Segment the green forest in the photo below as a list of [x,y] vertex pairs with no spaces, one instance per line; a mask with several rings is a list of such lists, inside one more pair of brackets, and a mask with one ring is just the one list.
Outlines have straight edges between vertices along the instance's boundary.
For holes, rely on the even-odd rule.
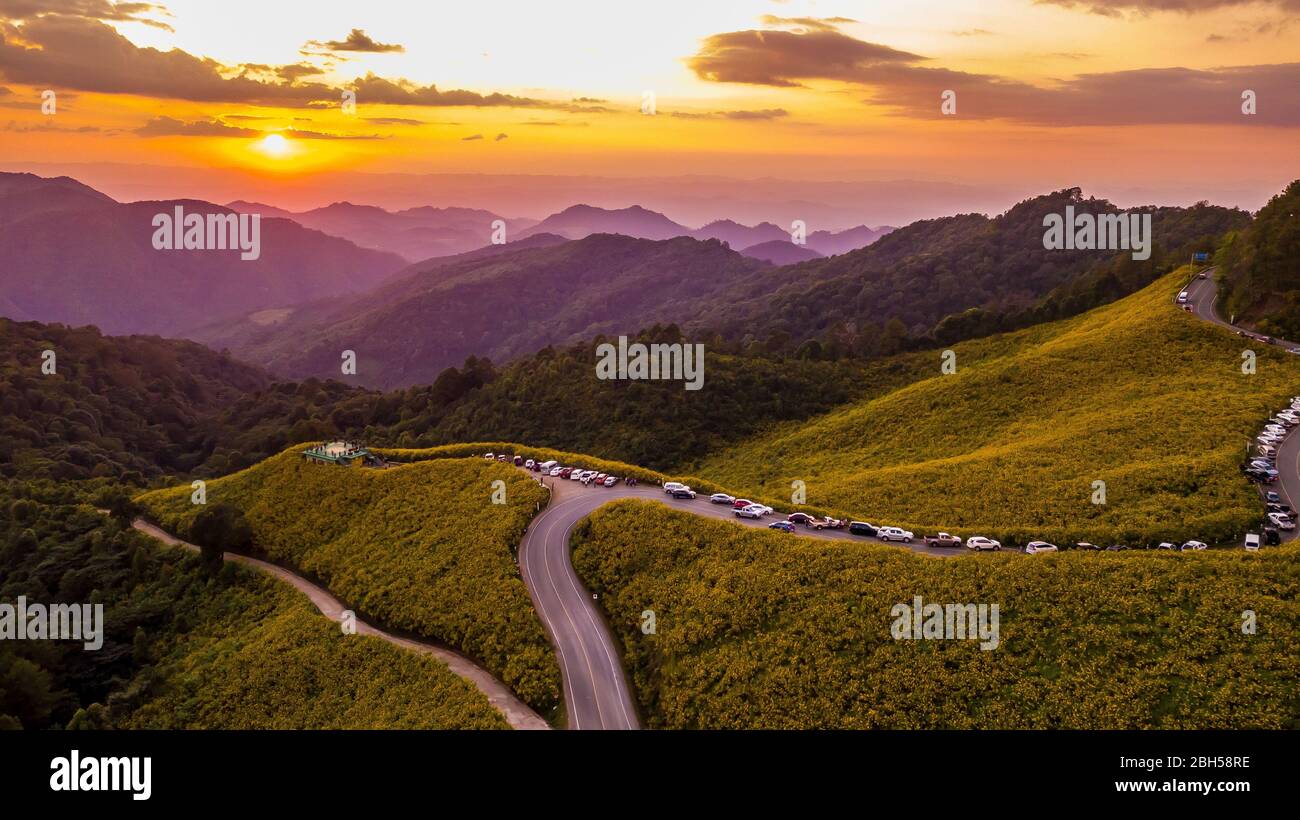
[[[130,503],[112,485],[78,488],[46,481],[4,481],[0,487],[0,599],[11,602],[24,595],[30,603],[90,603],[104,606],[103,647],[89,652],[77,641],[5,641],[0,644],[0,728],[509,728],[480,692],[434,659],[404,651],[373,637],[346,634],[322,617],[302,594],[246,568],[209,564],[185,550],[164,547],[129,527]],[[118,510],[119,515],[102,515],[95,506]]]

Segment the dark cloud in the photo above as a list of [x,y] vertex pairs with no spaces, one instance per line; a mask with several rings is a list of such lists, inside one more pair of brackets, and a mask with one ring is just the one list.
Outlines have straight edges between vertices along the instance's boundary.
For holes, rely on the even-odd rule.
[[743,110],[704,112],[672,112],[671,116],[679,118],[690,119],[725,120],[770,120],[787,117],[789,112],[784,109]]
[[29,20],[7,33],[0,29],[0,75],[12,82],[103,93],[121,93],[196,101],[288,105],[303,105],[310,101],[337,97],[338,92],[322,84],[264,81],[252,78],[247,70],[232,78],[222,74],[226,67],[213,60],[196,57],[178,49],[167,51],[137,47],[110,26],[96,20],[62,16],[45,16]]
[[174,136],[197,137],[251,137],[260,136],[263,132],[253,129],[228,125],[216,120],[207,120],[188,122],[165,116],[161,116],[153,119],[135,131],[137,135],[145,137],[163,137]]
[[1274,6],[1287,11],[1300,11],[1300,0],[1035,0],[1036,4],[1057,6],[1070,9],[1077,9],[1104,16],[1117,17],[1126,13],[1147,14],[1154,12],[1179,12],[1188,14],[1249,5],[1262,4]]
[[508,134],[504,133],[498,133],[494,140],[495,141],[500,141],[508,138]]
[[994,34],[992,31],[980,28],[974,28],[963,30],[951,32],[956,36],[964,37],[973,36],[990,36]]
[[377,42],[359,28],[353,28],[344,40],[333,40],[324,42],[313,40],[308,42],[303,48],[332,53],[339,52],[374,53],[400,53],[406,51],[401,44],[386,44]]
[[485,95],[467,90],[440,90],[434,85],[420,86],[403,79],[389,80],[369,72],[365,77],[356,79],[351,86],[356,93],[358,103],[405,105],[418,105],[434,107],[459,106],[498,107],[567,107],[538,100],[497,93]]
[[482,134],[474,134],[476,135],[467,136],[462,138],[462,141],[472,141],[485,139]]
[[[1293,92],[1300,84],[1300,63],[1207,69],[1159,68],[1078,75],[1045,88],[1002,77],[927,66],[928,59],[849,37],[839,31],[807,30],[802,33],[783,31],[748,31],[710,36],[688,64],[703,80],[797,87],[814,80],[842,81],[863,87],[870,103],[889,107],[902,115],[941,119],[940,96],[949,89],[957,93],[957,117],[965,119],[1004,119],[1043,125],[1125,125],[1189,123],[1300,125],[1300,97]],[[1246,118],[1241,112],[1241,94],[1246,88],[1257,93],[1258,114]]]
[[[212,59],[197,57],[179,49],[167,51],[138,47],[104,22],[80,17],[47,14],[13,26],[0,22],[0,77],[10,82],[102,93],[113,93],[192,101],[309,108],[331,108],[339,105],[341,88],[299,79],[315,72],[307,63],[287,66],[243,65],[232,77],[232,68]],[[351,83],[360,103],[433,106],[530,107],[589,112],[595,109],[495,93],[487,95],[465,90],[442,90],[433,85],[420,86],[403,79],[390,80],[370,74]]]
[[203,120],[188,122],[165,116],[161,116],[153,119],[133,133],[145,137],[212,137],[245,138],[259,137],[274,133],[300,139],[327,140],[367,140],[382,139],[377,135],[340,135],[294,129],[265,131],[249,128],[232,126],[217,120]]
[[797,88],[806,79],[833,79],[860,81],[876,67],[922,60],[920,56],[888,47],[859,40],[830,29],[810,29],[805,31],[751,30],[717,34],[706,38],[697,54],[687,59],[687,66],[704,80]]
[[413,126],[426,124],[425,121],[415,119],[392,117],[377,117],[373,118],[362,118],[365,122],[382,125],[402,125]]
[[320,67],[302,62],[276,67],[275,72],[279,78],[291,84],[302,77],[320,75],[324,73],[324,69]]
[[782,17],[768,14],[760,17],[760,22],[766,26],[777,28],[792,28],[798,30],[820,30],[825,31],[834,30],[840,24],[858,22],[850,18],[840,17],[821,18],[805,17]]
[[73,133],[109,133],[96,126],[89,126],[67,127],[58,125],[48,119],[42,122],[32,123],[21,123],[11,120],[1,130],[12,133],[29,133],[50,132]]
[[151,18],[160,15],[170,16],[163,5],[144,2],[114,2],[110,0],[0,0],[0,19],[17,20],[29,20],[50,14],[89,19],[139,23],[170,31],[174,30],[170,25]]

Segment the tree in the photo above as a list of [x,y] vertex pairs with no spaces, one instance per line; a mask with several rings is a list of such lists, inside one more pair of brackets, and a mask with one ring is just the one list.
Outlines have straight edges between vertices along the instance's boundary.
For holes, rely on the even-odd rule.
[[243,552],[252,547],[252,530],[241,510],[229,504],[216,504],[205,507],[195,518],[191,526],[190,539],[200,547],[202,560],[206,568],[213,573],[220,569],[224,551]]

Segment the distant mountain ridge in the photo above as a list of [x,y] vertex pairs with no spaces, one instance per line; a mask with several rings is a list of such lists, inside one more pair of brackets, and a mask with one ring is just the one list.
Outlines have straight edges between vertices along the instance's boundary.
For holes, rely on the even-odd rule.
[[236,200],[226,206],[241,213],[259,213],[264,216],[290,219],[306,227],[349,240],[362,247],[395,253],[410,263],[434,257],[456,255],[492,244],[496,225],[504,222],[506,239],[512,238],[534,223],[532,219],[509,219],[487,210],[470,208],[421,206],[393,212],[376,206],[339,202],[304,212],[292,212],[265,204]]
[[405,266],[401,257],[358,247],[352,243],[277,217],[260,220],[260,258],[244,261],[237,250],[156,250],[152,244],[154,217],[180,207],[188,214],[230,214],[227,208],[195,200],[122,203],[68,178],[43,178],[28,174],[0,174],[0,259],[4,260],[4,274],[0,279],[0,312],[12,319],[95,326],[110,334],[142,333],[176,335],[217,318],[324,297],[369,290]]

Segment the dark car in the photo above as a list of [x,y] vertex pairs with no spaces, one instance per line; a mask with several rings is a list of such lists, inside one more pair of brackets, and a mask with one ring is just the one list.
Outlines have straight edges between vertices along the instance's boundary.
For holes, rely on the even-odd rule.
[[850,534],[873,537],[877,535],[877,527],[871,524],[865,522],[853,521],[848,526],[848,531]]
[[1078,542],[1074,545],[1076,549],[1085,550],[1094,550],[1099,551],[1103,549],[1100,546],[1089,542]]
[[684,488],[679,488],[671,491],[671,496],[675,499],[693,499],[696,497],[696,493],[692,490]]
[[790,523],[808,526],[814,521],[813,516],[802,512],[796,512],[791,514],[786,518]]
[[776,521],[768,525],[768,529],[774,529],[783,531],[789,533],[793,533],[795,530],[795,525],[787,521]]
[[1266,527],[1264,530],[1264,540],[1267,545],[1278,545],[1281,543],[1280,534],[1276,528]]
[[1106,551],[1121,551],[1129,549],[1126,545],[1121,544],[1113,544],[1107,547],[1106,546]]

